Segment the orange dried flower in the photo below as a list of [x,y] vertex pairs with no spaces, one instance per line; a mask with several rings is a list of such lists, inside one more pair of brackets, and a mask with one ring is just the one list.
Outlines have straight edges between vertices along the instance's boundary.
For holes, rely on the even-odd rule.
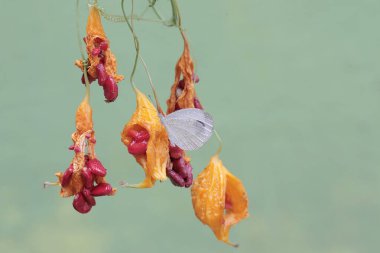
[[136,96],[137,104],[136,109],[130,120],[125,126],[121,134],[121,141],[127,146],[128,150],[135,158],[137,162],[141,165],[144,170],[146,178],[143,182],[135,185],[130,185],[130,187],[143,188],[148,188],[153,186],[156,180],[166,180],[166,167],[168,163],[169,155],[169,142],[167,133],[158,116],[158,112],[154,106],[145,95],[136,89]]
[[59,184],[61,187],[60,195],[63,197],[75,196],[73,203],[74,208],[81,213],[88,213],[96,203],[94,197],[108,195],[114,195],[116,191],[106,182],[105,177],[107,172],[101,163],[97,158],[95,154],[95,144],[96,142],[94,134],[92,116],[92,109],[88,102],[88,98],[85,98],[78,107],[76,113],[76,130],[72,135],[73,145],[68,148],[76,153],[69,167],[64,173],[61,172],[55,173],[58,178],[58,182],[53,184]]
[[211,228],[218,239],[230,245],[237,246],[229,241],[229,232],[230,228],[244,218],[248,217],[248,199],[247,194],[241,181],[227,170],[224,166],[218,155],[214,155],[205,169],[196,178],[192,187],[192,201],[194,210],[197,217],[203,224],[207,225]]
[[167,112],[168,114],[176,110],[187,108],[196,108],[203,109],[196,95],[194,84],[198,79],[194,73],[194,65],[190,54],[189,45],[186,36],[182,33],[184,40],[184,50],[176,65],[175,70],[175,79],[174,83],[171,88],[170,98],[167,101]]

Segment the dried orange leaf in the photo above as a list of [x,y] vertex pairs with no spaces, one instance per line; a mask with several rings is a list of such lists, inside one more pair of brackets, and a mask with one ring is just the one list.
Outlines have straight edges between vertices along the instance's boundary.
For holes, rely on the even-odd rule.
[[131,185],[131,187],[144,188],[148,188],[153,186],[156,180],[166,180],[166,168],[169,157],[169,152],[168,148],[169,144],[168,136],[165,128],[162,124],[158,116],[157,110],[145,95],[136,89],[136,96],[137,104],[136,109],[129,122],[125,126],[121,135],[122,142],[128,147],[131,143],[132,139],[128,134],[131,130],[135,130],[144,129],[149,132],[150,136],[147,145],[146,153],[135,156],[136,161],[141,165],[144,170],[146,177],[144,181],[136,185]]
[[192,189],[192,201],[195,214],[200,221],[211,228],[218,239],[230,245],[237,246],[229,241],[229,231],[232,226],[248,216],[248,198],[243,185],[240,180],[230,173],[224,166],[218,155],[214,155],[207,166],[198,176],[194,182]]

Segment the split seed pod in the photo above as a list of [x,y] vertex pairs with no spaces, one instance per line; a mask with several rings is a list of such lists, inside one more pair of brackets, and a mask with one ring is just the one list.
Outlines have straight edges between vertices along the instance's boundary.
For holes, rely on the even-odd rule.
[[[194,65],[192,59],[190,55],[189,44],[183,32],[182,34],[184,39],[184,50],[176,65],[175,70],[175,79],[174,83],[171,88],[171,92],[170,97],[167,101],[167,112],[168,114],[178,109],[191,108],[198,108],[198,106],[195,106],[195,99],[199,102],[196,96],[194,85]],[[181,77],[183,78],[181,81]]]
[[[60,196],[64,197],[69,197],[75,195],[73,206],[79,213],[88,213],[96,203],[94,197],[95,196],[114,195],[116,191],[113,187],[106,182],[105,178],[107,171],[95,155],[95,138],[93,128],[92,113],[92,109],[86,97],[77,108],[76,115],[76,130],[72,135],[73,144],[69,149],[74,151],[74,157],[71,162],[68,169],[64,173],[60,172],[56,173],[58,179],[58,183],[48,183],[61,186]],[[96,194],[93,192],[96,187]]]
[[[109,46],[110,42],[106,36],[101,21],[99,11],[96,6],[90,7],[86,30],[86,36],[84,39],[88,56],[88,69],[87,69],[89,81],[91,82],[97,79],[100,86],[103,86],[105,98],[107,102],[112,102],[117,98],[118,92],[117,83],[125,78],[121,75],[117,75],[117,64],[116,59]],[[82,61],[78,60],[74,63],[83,71],[84,67]],[[82,83],[85,84],[84,79],[82,76]]]
[[214,155],[207,166],[198,176],[195,180],[192,187],[192,201],[195,214],[202,223],[209,226],[213,231],[218,240],[220,240],[232,246],[238,246],[229,241],[229,232],[230,228],[244,218],[248,217],[248,199],[247,194],[241,181],[227,170],[224,166],[218,155]]
[[136,96],[137,104],[136,109],[129,122],[125,126],[121,135],[121,141],[127,146],[129,150],[134,141],[133,137],[135,132],[148,132],[149,136],[147,141],[146,152],[139,152],[134,154],[136,161],[141,165],[144,170],[146,177],[144,181],[136,185],[130,185],[130,187],[143,188],[148,188],[153,186],[156,180],[166,180],[166,168],[169,158],[169,142],[167,133],[158,116],[158,112],[154,106],[145,95],[136,89]]

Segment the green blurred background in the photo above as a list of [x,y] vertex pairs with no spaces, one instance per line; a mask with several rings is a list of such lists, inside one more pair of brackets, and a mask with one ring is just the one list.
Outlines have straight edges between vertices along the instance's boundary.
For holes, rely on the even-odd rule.
[[[216,121],[216,126],[225,142],[221,157],[228,168],[244,182],[250,199],[250,216],[232,229],[230,240],[240,244],[238,251],[217,241],[210,230],[196,219],[192,209],[189,189],[174,188],[170,182],[159,183],[152,189],[143,190],[119,189],[117,196],[99,198],[96,207],[87,215],[78,214],[71,206],[72,199],[59,198],[59,188],[41,189],[45,180],[55,181],[54,173],[66,169],[72,157],[67,148],[71,143],[70,136],[74,129],[74,113],[85,91],[80,81],[81,72],[72,64],[79,56],[75,26],[75,1],[42,1],[0,0],[1,53],[0,82],[0,169],[0,252],[90,252],[236,252],[319,252],[333,253],[374,252],[379,251],[380,215],[380,118],[380,0],[263,0],[179,1],[184,23],[191,45],[191,51],[201,81],[197,88],[200,99]],[[96,151],[109,173],[107,178],[115,187],[122,178],[133,184],[143,180],[143,172],[120,141],[120,132],[135,108],[134,95],[127,80],[120,84],[118,101],[105,105],[100,87],[93,85],[91,102],[94,110],[94,123],[98,141]],[[165,101],[174,78],[174,66],[182,51],[181,37],[176,29],[145,22],[136,22],[136,31],[140,38],[141,50],[157,87],[161,102]],[[134,56],[132,40],[126,24],[103,22],[119,65],[119,71],[129,78]],[[195,175],[202,170],[218,146],[214,137],[211,142],[199,151],[191,153]],[[146,77],[140,64],[135,78],[138,87],[151,95]],[[121,14],[119,1],[99,1],[109,12]],[[168,0],[158,0],[158,9],[168,15]],[[82,35],[87,15],[85,2],[81,3]]]

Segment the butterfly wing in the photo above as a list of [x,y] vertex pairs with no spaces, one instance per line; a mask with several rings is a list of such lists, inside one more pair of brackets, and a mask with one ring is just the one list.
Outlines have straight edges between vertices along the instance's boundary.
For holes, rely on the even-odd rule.
[[189,108],[187,109],[182,109],[174,112],[170,114],[165,117],[162,117],[162,121],[166,128],[170,139],[171,143],[176,145],[184,150],[194,150],[199,148],[203,146],[209,139],[212,135],[213,129],[213,120],[210,114],[207,113],[202,110],[193,108]]

